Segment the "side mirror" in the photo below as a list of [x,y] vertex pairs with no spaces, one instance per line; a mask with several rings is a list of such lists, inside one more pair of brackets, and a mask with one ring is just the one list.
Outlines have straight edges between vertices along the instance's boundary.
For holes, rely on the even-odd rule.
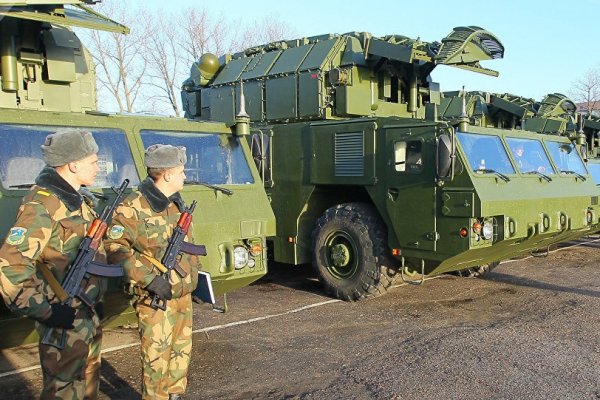
[[447,134],[443,134],[438,137],[436,153],[436,172],[438,177],[452,180],[453,178],[455,151],[453,137]]

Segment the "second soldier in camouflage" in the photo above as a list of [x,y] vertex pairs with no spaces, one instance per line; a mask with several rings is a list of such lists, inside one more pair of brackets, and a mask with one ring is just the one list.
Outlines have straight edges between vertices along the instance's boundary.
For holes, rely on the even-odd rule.
[[[174,271],[170,272],[168,280],[163,279],[157,266],[164,253],[171,235],[185,206],[179,192],[183,188],[184,180],[185,148],[166,145],[153,145],[146,150],[145,159],[149,177],[142,182],[136,191],[130,194],[117,209],[105,243],[110,262],[122,264],[128,277],[131,292],[134,296],[134,306],[138,317],[141,346],[143,381],[142,390],[144,399],[179,399],[186,389],[188,369],[192,345],[192,306],[191,293],[197,285],[199,262],[198,256],[182,254],[179,265],[187,274],[183,279]],[[155,309],[150,305],[154,294],[166,301],[166,310]]]

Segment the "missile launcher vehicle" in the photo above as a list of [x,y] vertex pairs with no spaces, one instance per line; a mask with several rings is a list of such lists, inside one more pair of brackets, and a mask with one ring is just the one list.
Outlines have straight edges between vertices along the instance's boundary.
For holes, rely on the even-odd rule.
[[[130,115],[111,115],[97,111],[95,67],[91,55],[70,27],[78,27],[127,33],[127,28],[100,15],[88,7],[94,1],[25,0],[0,3],[1,56],[0,127],[0,206],[3,216],[0,220],[0,239],[4,239],[14,220],[22,198],[44,165],[40,146],[48,134],[65,127],[76,127],[91,130],[99,146],[99,172],[95,186],[88,189],[98,197],[98,211],[115,196],[110,187],[118,187],[126,177],[134,187],[147,175],[143,162],[144,148],[156,143],[186,146],[188,159],[185,172],[188,180],[181,194],[187,203],[197,199],[198,205],[194,213],[194,238],[196,243],[206,245],[208,255],[202,258],[203,269],[211,274],[214,291],[217,296],[249,284],[266,274],[266,237],[275,235],[274,216],[244,135],[249,129],[245,120],[229,126],[215,122],[192,122],[182,118]],[[8,347],[36,340],[32,321],[13,315],[5,307],[0,312],[0,347]],[[128,324],[136,320],[119,280],[112,283],[113,291],[106,296],[105,307],[108,319],[104,323],[105,327]]]
[[[206,53],[192,66],[190,78],[184,83],[182,93],[188,118],[231,122],[238,113],[247,113],[253,122],[250,137],[252,153],[275,212],[278,232],[269,241],[274,261],[298,265],[311,262],[328,293],[345,300],[355,300],[384,293],[396,278],[414,270],[422,276],[458,271],[486,269],[501,260],[546,249],[550,245],[588,234],[599,219],[598,192],[575,145],[568,137],[525,129],[510,122],[480,124],[466,113],[466,96],[447,99],[432,80],[430,74],[438,66],[455,67],[495,76],[498,72],[482,67],[481,61],[503,58],[504,46],[493,34],[477,26],[456,28],[440,42],[427,42],[398,35],[375,37],[367,33],[331,34],[270,43],[220,58]],[[532,153],[527,164],[522,163],[516,149],[521,146]]]

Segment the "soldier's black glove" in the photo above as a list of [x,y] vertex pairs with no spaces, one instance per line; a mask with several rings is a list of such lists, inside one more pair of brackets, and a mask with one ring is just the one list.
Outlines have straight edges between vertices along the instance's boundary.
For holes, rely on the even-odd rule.
[[51,304],[52,312],[51,316],[47,319],[41,322],[50,327],[56,327],[68,329],[73,329],[74,327],[75,311],[76,310],[67,305],[61,304]]
[[157,295],[159,297],[164,300],[172,300],[171,285],[169,281],[157,275],[150,284],[145,288],[150,292]]

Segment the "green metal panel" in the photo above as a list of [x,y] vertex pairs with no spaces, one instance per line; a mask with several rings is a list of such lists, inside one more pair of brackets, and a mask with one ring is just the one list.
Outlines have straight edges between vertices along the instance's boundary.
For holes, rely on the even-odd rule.
[[257,78],[266,75],[274,64],[277,59],[281,55],[282,51],[273,51],[271,52],[263,53],[253,57],[253,62],[248,64],[248,65],[242,74],[241,78],[245,80]]
[[[288,76],[270,79],[266,81],[266,115],[268,119],[279,120],[293,118],[297,117],[297,89],[296,74]],[[285,92],[285,96],[281,95]]]
[[317,118],[322,116],[322,92],[323,84],[322,75],[316,72],[305,72],[299,74],[298,78],[299,80],[299,92],[298,113],[300,118],[310,118],[312,117]]
[[345,37],[346,45],[341,59],[340,66],[355,65],[366,65],[365,54],[364,56],[363,48],[358,38],[351,36]]
[[[243,88],[246,101],[245,108],[252,121],[263,119],[264,109],[263,89],[265,84],[264,81],[251,81],[244,84]],[[239,86],[236,89],[236,96],[238,100],[236,100],[236,113],[239,112]]]
[[311,125],[310,134],[310,143],[312,151],[312,157],[310,161],[310,183],[315,184],[364,185],[374,185],[377,181],[375,158],[375,133],[376,125],[373,121],[355,122],[346,121],[337,123],[316,123]]
[[242,73],[246,67],[250,62],[253,58],[238,58],[227,63],[220,72],[212,84],[215,85],[219,85],[238,81]]
[[443,190],[441,195],[442,201],[442,207],[441,211],[444,216],[453,217],[475,217],[474,206],[475,198],[473,192],[458,192],[447,190]]
[[341,39],[335,39],[327,40],[315,43],[310,52],[303,62],[298,71],[312,70],[317,69],[324,69],[326,62],[329,58],[331,52],[334,47]]
[[235,91],[233,86],[223,86],[210,92],[209,98],[210,110],[210,119],[217,121],[227,121],[232,122],[235,117]]
[[303,45],[303,46],[286,49],[277,60],[275,64],[268,74],[269,75],[283,74],[296,72],[306,57],[313,47],[313,44]]

